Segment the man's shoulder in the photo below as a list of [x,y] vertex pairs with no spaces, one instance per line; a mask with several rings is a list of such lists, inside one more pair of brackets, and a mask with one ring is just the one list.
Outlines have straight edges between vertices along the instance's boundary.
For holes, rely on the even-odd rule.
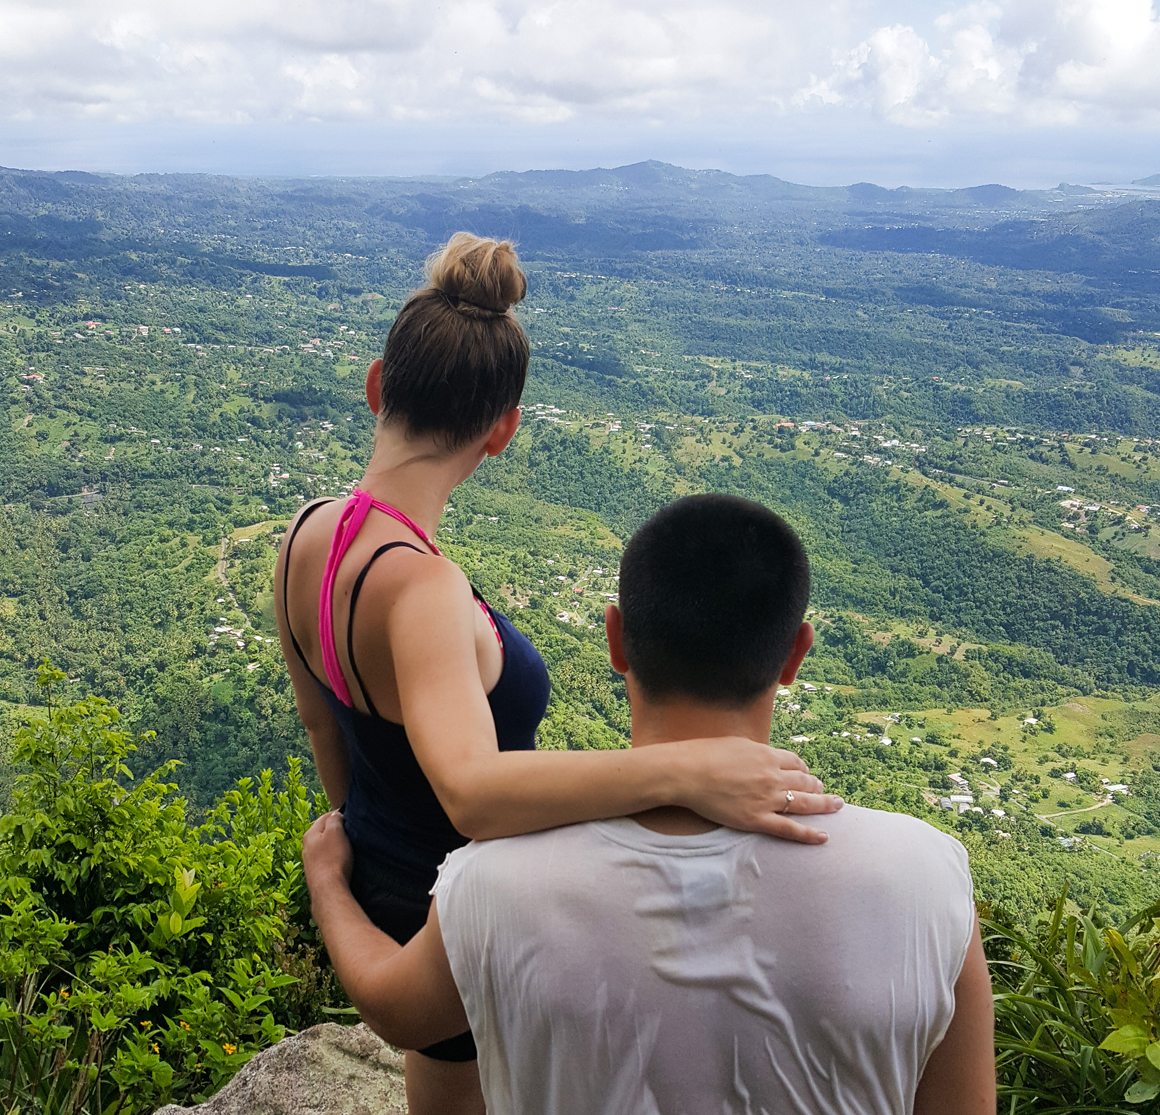
[[525,864],[573,854],[581,847],[599,841],[599,822],[586,822],[521,835],[488,840],[474,841],[449,853],[440,869],[438,884],[450,882],[465,872],[491,872],[500,871],[518,873]]
[[846,804],[837,814],[798,817],[803,823],[828,831],[830,839],[822,847],[789,842],[777,837],[738,833],[722,828],[698,837],[665,837],[626,819],[581,823],[524,835],[471,843],[451,853],[440,870],[440,885],[448,885],[464,876],[499,884],[506,878],[516,881],[533,869],[542,879],[562,873],[573,875],[581,864],[585,875],[611,867],[617,848],[627,848],[647,858],[726,855],[745,850],[763,860],[784,862],[786,853],[812,867],[816,855],[854,871],[865,872],[903,868],[926,873],[947,869],[967,878],[967,851],[956,838],[912,815]]
[[[448,864],[491,863],[558,854],[569,846],[625,841],[639,843],[658,853],[677,852],[707,843],[711,848],[727,843],[732,830],[718,829],[702,837],[664,837],[625,818],[608,821],[591,821],[515,836],[483,841],[473,841],[448,856]],[[867,839],[876,845],[894,842],[917,848],[922,847],[936,848],[948,853],[960,852],[965,856],[965,849],[955,837],[909,814],[847,804],[835,814],[804,815],[794,818],[809,826],[826,830],[830,835],[830,846],[847,848]],[[784,847],[788,843],[777,837],[753,837],[769,846]],[[810,845],[790,845],[806,849]]]
[[938,848],[948,851],[956,849],[966,851],[956,838],[921,819],[906,813],[847,804],[835,814],[813,817],[800,817],[803,822],[826,830],[830,836],[830,842],[846,845],[865,840],[879,842],[900,842],[912,846]]
[[956,838],[922,819],[903,812],[847,804],[837,813],[822,818],[828,831],[833,832],[837,828],[843,831],[847,828],[853,833],[878,831],[887,834],[904,834],[909,837],[941,844],[961,845]]
[[[964,880],[969,879],[968,856],[965,848],[955,837],[912,815],[846,804],[838,813],[823,816],[798,818],[804,823],[827,831],[830,839],[819,850],[829,859],[859,872],[896,874],[899,869],[926,872],[950,871]],[[765,856],[779,857],[785,843],[769,836],[762,841]],[[809,846],[797,845],[807,853],[812,850]]]

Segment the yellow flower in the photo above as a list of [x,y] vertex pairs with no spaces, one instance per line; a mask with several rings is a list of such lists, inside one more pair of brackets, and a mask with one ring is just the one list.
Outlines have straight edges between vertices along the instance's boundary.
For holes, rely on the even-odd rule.
[[144,1020],[138,1024],[144,1028],[149,1028],[152,1024],[150,1020]]
[[152,1043],[152,1050],[155,1054],[160,1052],[158,1043]]
[[222,1045],[223,1050],[228,1054],[226,1055],[233,1055],[236,1051],[236,1046],[227,1042]]
[[60,993],[60,997],[62,1000],[66,1000],[70,997],[70,993],[66,990],[62,990]]
[[187,1031],[188,1031],[192,1028],[183,1020],[178,1022],[179,1027]]

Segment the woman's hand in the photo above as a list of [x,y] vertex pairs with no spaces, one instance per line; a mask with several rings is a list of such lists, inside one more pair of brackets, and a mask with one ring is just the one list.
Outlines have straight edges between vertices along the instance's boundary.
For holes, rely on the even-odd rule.
[[320,816],[304,834],[302,853],[304,871],[308,887],[313,895],[327,883],[339,880],[345,885],[349,882],[353,866],[353,853],[344,828],[343,816],[337,809]]
[[804,843],[821,844],[829,838],[825,831],[795,821],[790,814],[803,815],[831,814],[841,809],[844,803],[840,797],[823,793],[823,786],[797,754],[739,737],[726,737],[721,739],[688,741],[667,746],[686,748],[691,780],[682,804],[709,820],[738,830],[758,832]]

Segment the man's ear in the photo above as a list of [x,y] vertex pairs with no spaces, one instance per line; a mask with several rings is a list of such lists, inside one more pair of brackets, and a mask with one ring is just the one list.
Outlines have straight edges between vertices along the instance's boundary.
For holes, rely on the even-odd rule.
[[795,679],[800,665],[813,646],[815,633],[813,626],[807,622],[803,622],[797,634],[793,648],[784,666],[779,679],[780,685],[790,685]]
[[492,430],[485,447],[488,456],[497,456],[505,449],[514,436],[520,422],[521,412],[519,407],[514,407],[500,418]]
[[380,412],[382,407],[381,384],[383,361],[380,357],[370,364],[366,379],[366,398],[371,411],[377,416]]
[[624,654],[623,641],[623,618],[618,606],[609,604],[605,609],[605,626],[609,649],[610,664],[615,671],[623,675],[628,672],[629,666]]

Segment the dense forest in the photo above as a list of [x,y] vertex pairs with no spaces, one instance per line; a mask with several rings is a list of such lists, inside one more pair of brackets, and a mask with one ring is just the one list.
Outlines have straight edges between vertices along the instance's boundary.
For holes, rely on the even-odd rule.
[[[817,644],[794,687],[778,698],[773,740],[800,751],[833,790],[856,802],[915,813],[963,839],[999,942],[1044,978],[1060,964],[1059,924],[1095,939],[1160,897],[1160,204],[1152,193],[803,187],[645,163],[608,172],[503,174],[476,180],[245,180],[193,176],[0,173],[0,806],[0,853],[9,857],[8,932],[41,900],[64,922],[87,927],[104,900],[44,874],[45,853],[15,820],[46,807],[48,752],[99,738],[111,765],[98,771],[78,750],[55,777],[80,779],[89,811],[111,810],[125,787],[147,799],[177,852],[140,867],[138,926],[79,929],[20,962],[82,965],[90,944],[156,951],[167,975],[121,971],[118,1034],[138,1020],[126,997],[162,1004],[170,1023],[96,1074],[108,1089],[149,1074],[151,1095],[203,1095],[267,1038],[344,1006],[315,953],[293,866],[293,844],[314,807],[315,778],[274,633],[272,568],[287,521],[304,500],[351,490],[373,437],[362,377],[429,252],[457,228],[518,239],[530,290],[518,313],[534,345],[521,428],[511,447],[456,490],[440,525],[439,544],[543,651],[554,683],[541,748],[625,747],[629,720],[623,686],[608,665],[602,625],[624,539],[665,501],[693,491],[733,491],[774,507],[798,528],[811,554]],[[292,957],[275,952],[270,920],[234,952],[261,957],[264,972],[233,970],[158,920],[192,912],[191,880],[240,870],[228,849],[263,846],[250,886],[265,918],[284,918],[301,940]],[[191,996],[258,998],[223,1039],[186,1034],[177,972]],[[1107,1095],[1152,1084],[1146,1055],[1109,1049]],[[207,1068],[204,1043],[236,1051]]]

